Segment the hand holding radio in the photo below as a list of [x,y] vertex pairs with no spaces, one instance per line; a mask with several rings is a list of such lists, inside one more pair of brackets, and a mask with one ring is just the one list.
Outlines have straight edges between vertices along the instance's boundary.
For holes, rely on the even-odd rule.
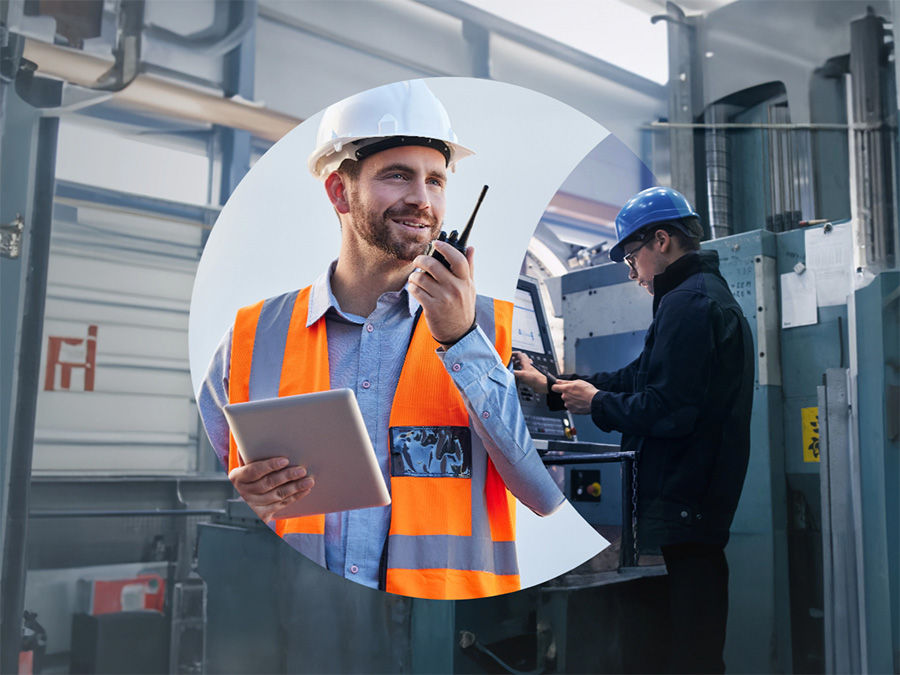
[[419,256],[413,261],[417,268],[410,276],[410,292],[422,306],[424,315],[432,336],[445,347],[453,344],[466,334],[475,324],[475,301],[476,295],[473,273],[473,260],[474,250],[466,245],[476,215],[488,188],[484,185],[475,207],[461,236],[454,229],[448,237],[443,230],[437,239],[431,242],[423,255]]
[[409,278],[409,289],[411,294],[422,306],[424,317],[434,339],[445,346],[453,344],[470,330],[475,321],[475,307],[476,293],[473,275],[474,248],[468,246],[465,256],[445,241],[436,241],[435,250],[441,254],[441,261],[432,256],[420,255],[413,262],[418,267]]

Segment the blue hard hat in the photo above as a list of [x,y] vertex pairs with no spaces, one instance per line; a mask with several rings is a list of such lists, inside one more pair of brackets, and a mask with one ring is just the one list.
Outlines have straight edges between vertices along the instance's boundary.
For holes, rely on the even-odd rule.
[[688,217],[700,218],[686,198],[676,190],[666,187],[652,187],[642,191],[628,200],[618,214],[615,221],[617,241],[608,254],[614,262],[622,262],[624,255],[623,243],[636,233],[650,224],[668,222],[678,227],[690,236],[696,236],[680,224],[681,219]]

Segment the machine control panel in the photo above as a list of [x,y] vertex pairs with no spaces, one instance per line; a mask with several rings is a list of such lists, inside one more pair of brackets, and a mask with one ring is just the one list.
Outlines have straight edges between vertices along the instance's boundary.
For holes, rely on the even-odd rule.
[[[547,317],[544,311],[537,280],[522,275],[519,279],[515,297],[512,332],[512,349],[528,355],[538,369],[555,377],[558,373]],[[518,385],[518,395],[529,431],[535,440],[570,440],[574,438],[574,431],[568,414],[565,410],[559,411],[550,411],[547,407],[545,394],[538,392],[526,385]]]

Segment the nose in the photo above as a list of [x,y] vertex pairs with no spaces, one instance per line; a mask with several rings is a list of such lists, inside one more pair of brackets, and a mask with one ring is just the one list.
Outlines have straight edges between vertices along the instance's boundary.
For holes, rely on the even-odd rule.
[[631,280],[637,280],[638,276],[636,269],[632,266],[628,264],[628,278]]
[[407,191],[404,197],[404,202],[417,208],[417,209],[422,210],[429,208],[430,204],[430,198],[425,180],[416,178],[409,181]]

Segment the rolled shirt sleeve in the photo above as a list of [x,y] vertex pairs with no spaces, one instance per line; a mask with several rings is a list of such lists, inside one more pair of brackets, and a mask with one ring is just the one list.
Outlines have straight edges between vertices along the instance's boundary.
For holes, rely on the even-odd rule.
[[231,340],[231,328],[221,340],[210,363],[205,377],[197,394],[197,403],[202,422],[214,450],[223,468],[227,468],[230,430],[222,409],[228,402],[228,377],[230,366]]
[[514,377],[501,361],[493,345],[478,327],[445,351],[438,350],[438,355],[463,398],[469,411],[470,423],[504,482],[515,497],[538,515],[545,516],[555,511],[564,501],[564,497],[545,468],[529,434],[518,399]]

